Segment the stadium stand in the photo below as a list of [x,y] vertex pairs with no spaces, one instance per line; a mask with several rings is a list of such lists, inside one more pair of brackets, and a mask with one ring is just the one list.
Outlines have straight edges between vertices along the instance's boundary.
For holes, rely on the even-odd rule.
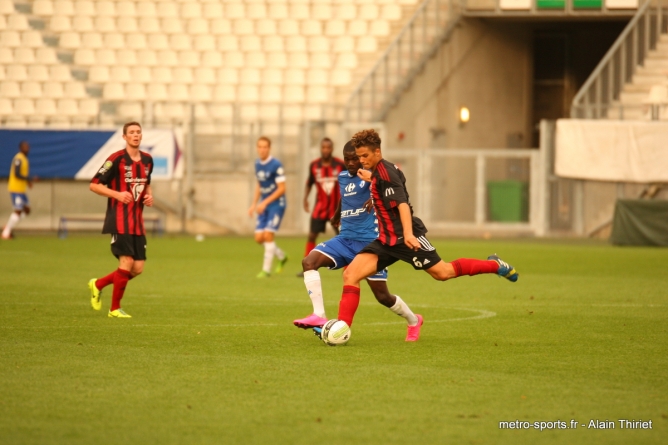
[[[191,102],[201,102],[198,115],[202,119],[217,117],[217,103],[254,104],[284,105],[289,118],[300,119],[310,113],[321,114],[323,107],[340,105],[390,40],[392,34],[409,18],[419,2],[415,0],[356,2],[351,0],[318,2],[268,1],[251,2],[233,1],[101,1],[35,0],[31,2],[0,1],[0,89],[4,100],[0,109],[0,122],[6,126],[25,126],[112,125],[139,111],[141,101],[164,102],[153,107],[153,116],[157,121],[183,119],[184,105]],[[134,102],[128,106],[119,106],[125,99]]]

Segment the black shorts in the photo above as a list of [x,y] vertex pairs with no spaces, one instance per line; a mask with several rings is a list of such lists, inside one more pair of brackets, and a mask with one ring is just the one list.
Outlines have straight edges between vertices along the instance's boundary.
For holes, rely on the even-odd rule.
[[111,234],[111,252],[117,259],[121,256],[129,256],[136,260],[146,260],[146,247],[147,243],[145,235]]
[[417,238],[419,239],[421,246],[418,251],[414,251],[409,248],[403,243],[392,246],[382,244],[379,240],[375,240],[363,248],[359,253],[371,253],[378,256],[377,271],[380,271],[401,260],[410,264],[417,270],[426,270],[434,266],[442,260],[435,249],[423,235]]
[[310,233],[316,233],[314,234],[323,233],[326,231],[326,224],[331,220],[327,219],[319,219],[311,217],[310,224]]

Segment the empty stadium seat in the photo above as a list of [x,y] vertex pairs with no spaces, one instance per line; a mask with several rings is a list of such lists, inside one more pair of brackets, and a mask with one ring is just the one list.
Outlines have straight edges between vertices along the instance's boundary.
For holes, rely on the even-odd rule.
[[190,35],[184,34],[172,34],[169,39],[169,47],[174,50],[191,50],[191,39]]
[[127,44],[127,48],[136,50],[145,49],[147,48],[147,44],[146,35],[142,33],[131,33],[133,34],[128,34],[126,40]]
[[96,1],[96,14],[100,16],[107,16],[114,17],[118,15],[115,5],[115,2],[111,1]]
[[200,3],[196,2],[189,2],[183,3],[180,7],[180,16],[187,19],[192,18],[200,18],[202,15],[202,8]]
[[357,8],[355,4],[349,3],[340,3],[336,8],[334,17],[339,20],[343,21],[344,20],[354,20],[357,16]]
[[40,98],[42,95],[42,90],[40,82],[28,81],[21,84],[21,93],[22,97],[29,98]]
[[49,16],[53,15],[54,11],[53,5],[52,1],[48,0],[35,0],[32,5],[32,14],[40,16]]
[[180,51],[178,54],[178,64],[185,66],[192,67],[196,67],[200,65],[200,53],[193,51]]
[[193,44],[195,50],[202,52],[207,51],[215,50],[216,46],[215,37],[211,35],[199,35],[195,36]]
[[43,82],[49,80],[50,78],[47,66],[43,65],[32,65],[27,68],[28,79],[34,81]]
[[69,66],[63,65],[54,65],[49,68],[49,79],[53,81],[64,82],[72,80],[71,72]]
[[168,96],[167,95],[166,85],[162,84],[156,83],[152,83],[147,86],[147,95],[153,99],[153,100],[158,101],[166,100]]
[[57,114],[64,116],[73,117],[79,115],[79,110],[78,105],[76,100],[70,99],[61,99],[57,101]]
[[187,26],[187,32],[192,35],[200,35],[209,34],[209,24],[206,19],[198,18],[193,18],[188,21]]
[[88,81],[96,83],[104,83],[110,81],[109,68],[105,66],[92,66],[89,70]]
[[133,100],[144,100],[147,98],[146,94],[146,90],[144,85],[140,83],[131,83],[126,85],[125,89],[125,93],[128,99]]
[[79,33],[75,32],[65,32],[61,34],[59,41],[59,46],[63,48],[70,49],[79,49],[82,45]]
[[161,31],[160,24],[157,18],[153,17],[139,17],[139,28],[143,33],[148,34],[160,33]]
[[262,83],[266,85],[283,85],[283,71],[279,69],[271,68],[262,70],[261,76],[262,74]]
[[0,97],[13,98],[17,98],[21,96],[21,92],[20,90],[19,83],[14,81],[2,81],[0,84]]
[[13,52],[11,48],[8,48],[0,47],[0,64],[8,64],[13,63],[14,59],[14,57]]
[[291,19],[301,20],[305,20],[309,18],[309,5],[307,4],[295,2],[289,2],[289,15]]
[[89,32],[85,33],[81,36],[81,40],[83,48],[96,49],[103,48],[104,45],[101,34],[96,32]]
[[104,99],[113,100],[122,100],[125,96],[125,91],[121,83],[113,82],[109,82],[104,85],[102,94]]
[[125,83],[131,81],[130,69],[126,66],[111,66],[109,73],[110,78],[115,82]]
[[57,114],[55,100],[42,98],[43,99],[38,99],[35,103],[35,114],[43,116],[51,116]]
[[318,3],[312,5],[312,18],[319,20],[328,20],[332,18],[333,14],[332,6],[329,4],[316,4]]
[[13,108],[11,100],[6,98],[0,98],[0,116],[5,116],[14,114],[13,113]]
[[223,11],[223,5],[220,3],[204,3],[202,12],[202,16],[208,19],[212,19],[221,18],[224,16]]
[[267,9],[265,3],[249,3],[246,8],[246,16],[252,19],[263,19],[267,17]]
[[273,36],[268,36],[263,38],[262,45],[264,51],[271,52],[280,52],[284,51],[284,39],[279,36],[275,36],[271,35]]
[[146,83],[150,83],[152,80],[150,71],[148,67],[142,66],[135,66],[130,68],[130,73],[131,77],[134,82]]
[[172,76],[173,78],[172,82],[176,83],[191,84],[193,81],[193,76],[192,69],[188,67],[180,66],[172,69]]
[[79,101],[79,111],[80,115],[87,117],[93,117],[99,115],[99,103],[97,99],[83,99]]
[[[137,64],[139,60],[142,60],[142,64],[146,65],[145,61],[137,56],[137,52],[132,49],[120,49],[115,52],[116,56],[116,64],[124,66],[133,66]],[[139,50],[140,52],[144,50]]]
[[116,21],[116,25],[119,32],[126,33],[133,33],[138,31],[138,26],[137,19],[133,17],[119,17]]
[[83,0],[78,0],[80,1],[75,1],[74,6],[74,16],[79,17],[89,16],[91,17],[96,15],[95,2]]
[[249,68],[245,68],[240,71],[240,77],[239,82],[242,84],[253,85],[257,85],[261,84],[261,71],[257,69]]
[[7,29],[19,31],[24,31],[30,29],[26,15],[13,13],[14,14],[10,14],[6,20],[7,25]]
[[134,1],[120,1],[115,3],[115,14],[121,17],[135,17],[137,14]]
[[288,8],[286,3],[274,3],[269,5],[269,9],[268,14],[269,17],[275,19],[280,20],[288,18]]
[[341,36],[346,34],[346,25],[345,21],[341,20],[331,20],[326,23],[325,30],[325,34],[330,37]]
[[246,17],[246,12],[243,3],[239,2],[225,2],[225,17],[232,19],[234,19]]
[[217,68],[222,66],[223,62],[222,61],[222,55],[217,51],[213,50],[211,51],[207,51],[202,54],[201,62],[202,66]]
[[79,32],[89,32],[95,30],[92,17],[88,16],[78,16],[78,15],[72,18],[72,30]]
[[157,119],[182,119],[185,111],[184,106],[180,103],[174,103],[170,102],[168,103],[159,103],[155,105],[154,110],[154,114]]
[[137,120],[142,118],[143,114],[143,108],[140,103],[134,102],[125,101],[119,104],[117,108],[117,113],[118,115],[127,119]]
[[209,85],[216,83],[216,74],[214,70],[215,69],[203,67],[198,67],[200,68],[195,69],[193,81],[198,84],[202,84]]
[[74,15],[74,9],[73,2],[68,0],[55,0],[53,6],[53,10],[54,14],[61,15],[70,15],[68,16]]
[[22,81],[27,80],[27,71],[25,65],[10,65],[6,67],[6,79],[11,80],[18,81]]
[[21,64],[30,64],[35,63],[35,56],[34,51],[30,48],[16,48],[14,51],[14,62]]
[[54,49],[49,47],[44,47],[36,49],[36,62],[46,65],[58,63],[56,53]]
[[157,5],[157,16],[163,18],[174,18],[178,17],[178,11],[175,3],[171,2],[158,2]]
[[210,23],[210,32],[215,35],[223,35],[230,34],[232,29],[231,26],[231,22],[227,19],[221,18],[219,19],[213,19]]
[[256,102],[260,100],[259,93],[259,88],[254,85],[240,85],[238,89],[238,100],[246,102]]
[[348,22],[347,35],[352,36],[363,36],[367,34],[368,30],[368,25],[367,21],[361,20],[352,20]]
[[137,52],[137,59],[142,61],[143,66],[152,67],[157,65],[157,55],[155,51],[151,50],[141,50]]
[[43,94],[45,98],[51,98],[55,99],[62,98],[64,95],[63,87],[61,82],[52,81],[48,81],[43,84]]
[[4,31],[0,34],[0,47],[5,47],[10,48],[17,47],[21,46],[21,39],[20,34],[16,31],[12,31],[8,30]]
[[277,34],[277,29],[276,21],[269,19],[263,19],[256,22],[257,23],[255,28],[257,35],[262,36],[273,36]]
[[168,18],[163,18],[161,22],[161,27],[162,31],[168,34],[183,33],[183,27],[181,21],[177,18],[172,17]]
[[112,17],[103,16],[97,17],[95,19],[94,27],[97,32],[106,33],[116,32],[117,31],[115,18]]
[[144,1],[139,1],[137,5],[136,11],[138,16],[141,18],[152,18],[157,16],[157,10],[154,2]]
[[262,85],[260,92],[260,98],[263,103],[267,102],[272,103],[278,103],[282,101],[282,91],[281,87],[272,85]]
[[207,85],[203,85],[192,85],[190,89],[190,99],[195,101],[204,102],[211,100],[212,94],[211,87]]
[[97,63],[96,60],[95,53],[93,49],[85,49],[77,49],[74,54],[74,62],[76,65],[89,66],[95,65]]
[[223,84],[232,85],[239,83],[239,75],[238,70],[229,67],[225,67],[217,70],[216,76],[219,84]]
[[95,51],[95,58],[98,64],[109,66],[116,65],[117,61],[116,52],[111,49],[102,48]]

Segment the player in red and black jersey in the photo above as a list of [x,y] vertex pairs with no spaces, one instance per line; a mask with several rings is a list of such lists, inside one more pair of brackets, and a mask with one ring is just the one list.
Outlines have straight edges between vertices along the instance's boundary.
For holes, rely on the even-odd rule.
[[[306,212],[311,212],[308,198],[313,185],[316,185],[316,201],[311,215],[310,228],[305,249],[304,257],[308,256],[315,246],[318,234],[325,232],[327,224],[336,213],[337,207],[341,197],[338,185],[338,175],[345,170],[344,162],[340,159],[333,156],[333,143],[331,139],[325,137],[321,142],[321,157],[311,162],[309,169],[309,175],[306,185],[303,205]],[[338,234],[338,229],[334,227],[334,231]],[[303,276],[303,272],[299,272],[298,276]]]
[[444,281],[464,275],[475,275],[485,273],[493,273],[504,277],[513,282],[517,281],[518,275],[514,268],[503,261],[495,255],[489,256],[487,260],[467,259],[463,258],[450,262],[444,262],[426,237],[427,229],[420,219],[414,216],[407,189],[405,176],[397,166],[383,159],[381,151],[381,139],[375,130],[364,130],[355,134],[351,141],[363,166],[368,171],[358,170],[358,177],[371,182],[371,194],[379,225],[379,237],[360,251],[343,274],[344,282],[343,294],[340,302],[338,319],[346,321],[350,326],[359,303],[360,281],[365,278],[401,260],[410,264],[417,270],[424,270],[436,280]]
[[124,291],[129,280],[142,273],[146,257],[146,241],[143,217],[143,207],[153,205],[153,198],[150,185],[153,168],[153,160],[150,154],[139,150],[142,138],[142,128],[138,122],[129,122],[123,126],[123,137],[126,142],[126,148],[110,155],[90,183],[90,190],[97,194],[108,198],[106,215],[102,233],[111,235],[111,251],[119,260],[119,268],[103,278],[90,280],[88,284],[91,292],[91,304],[94,310],[101,310],[101,292],[103,288],[113,283],[112,301],[108,316],[114,318],[132,318],[119,307]]

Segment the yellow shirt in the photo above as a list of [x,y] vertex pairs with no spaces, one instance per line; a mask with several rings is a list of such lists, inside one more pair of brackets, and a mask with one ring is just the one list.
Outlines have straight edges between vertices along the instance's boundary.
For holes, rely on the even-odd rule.
[[13,159],[9,176],[8,187],[9,193],[25,193],[28,186],[28,181],[25,179],[20,179],[16,177],[15,172],[16,165],[20,165],[19,171],[21,175],[27,178],[29,173],[29,163],[27,157],[22,152],[18,152]]

